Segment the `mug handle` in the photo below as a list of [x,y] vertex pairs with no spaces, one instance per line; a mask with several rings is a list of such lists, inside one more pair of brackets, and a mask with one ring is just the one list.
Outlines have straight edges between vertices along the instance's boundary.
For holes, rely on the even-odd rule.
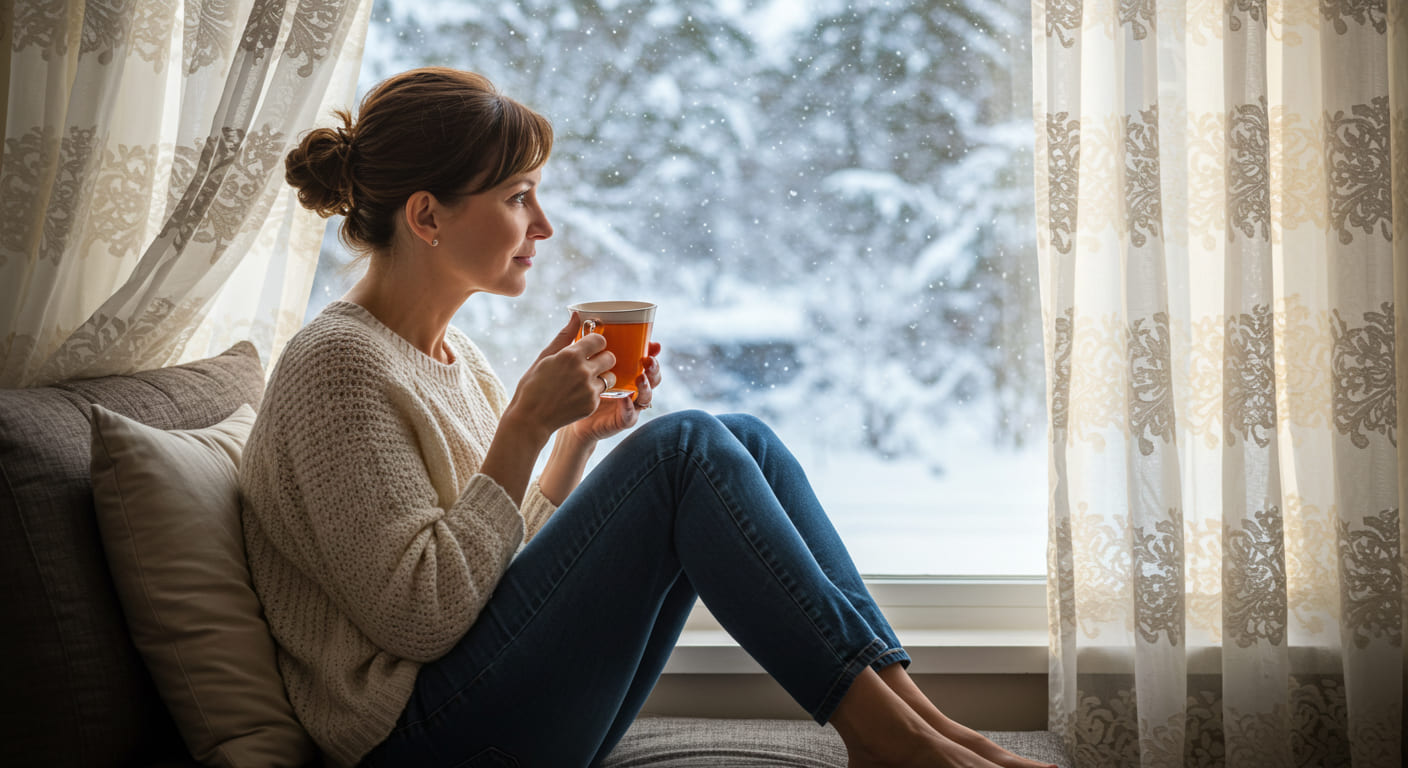
[[587,319],[582,324],[582,329],[583,335],[596,332],[596,329],[604,324],[592,319]]

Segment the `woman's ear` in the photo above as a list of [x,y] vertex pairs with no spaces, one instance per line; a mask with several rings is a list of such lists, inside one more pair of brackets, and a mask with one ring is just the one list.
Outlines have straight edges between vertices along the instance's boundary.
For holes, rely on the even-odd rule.
[[432,246],[438,244],[438,200],[428,191],[420,190],[409,196],[404,207],[404,218],[407,230],[413,238]]

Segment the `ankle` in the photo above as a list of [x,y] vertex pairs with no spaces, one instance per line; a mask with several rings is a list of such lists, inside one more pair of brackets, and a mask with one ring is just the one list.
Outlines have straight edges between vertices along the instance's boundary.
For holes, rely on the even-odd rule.
[[884,683],[889,687],[915,712],[931,726],[943,733],[947,733],[947,729],[961,726],[942,712],[918,686],[901,664],[894,664],[880,670],[879,675]]
[[829,721],[841,736],[852,757],[882,757],[888,759],[912,755],[939,734],[872,670],[867,669],[854,681]]

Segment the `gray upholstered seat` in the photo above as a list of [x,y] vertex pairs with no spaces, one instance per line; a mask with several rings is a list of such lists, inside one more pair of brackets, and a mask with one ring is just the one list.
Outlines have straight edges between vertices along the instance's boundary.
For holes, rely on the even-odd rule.
[[[840,737],[832,727],[820,727],[811,721],[764,719],[733,720],[660,717],[637,719],[605,764],[606,768],[783,768],[846,768],[846,753]],[[1020,755],[1067,768],[1070,764],[1056,735],[1046,731],[1026,732],[983,732],[993,741]]]

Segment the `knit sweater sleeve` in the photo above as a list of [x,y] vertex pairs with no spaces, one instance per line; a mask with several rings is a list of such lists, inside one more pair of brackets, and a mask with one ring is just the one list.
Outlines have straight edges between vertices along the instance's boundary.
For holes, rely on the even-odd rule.
[[291,535],[282,544],[313,573],[334,602],[375,645],[397,656],[422,663],[446,654],[475,620],[523,538],[522,518],[509,496],[488,476],[474,473],[456,497],[443,478],[433,478],[424,456],[428,445],[426,420],[418,417],[416,399],[395,376],[393,362],[377,360],[374,347],[361,357],[313,351],[284,375],[298,384],[281,398],[279,412],[268,414],[283,456],[284,498],[296,498],[310,536]]
[[525,533],[525,543],[533,538],[556,510],[557,506],[543,494],[539,483],[535,478],[526,492],[520,510],[524,521]]

